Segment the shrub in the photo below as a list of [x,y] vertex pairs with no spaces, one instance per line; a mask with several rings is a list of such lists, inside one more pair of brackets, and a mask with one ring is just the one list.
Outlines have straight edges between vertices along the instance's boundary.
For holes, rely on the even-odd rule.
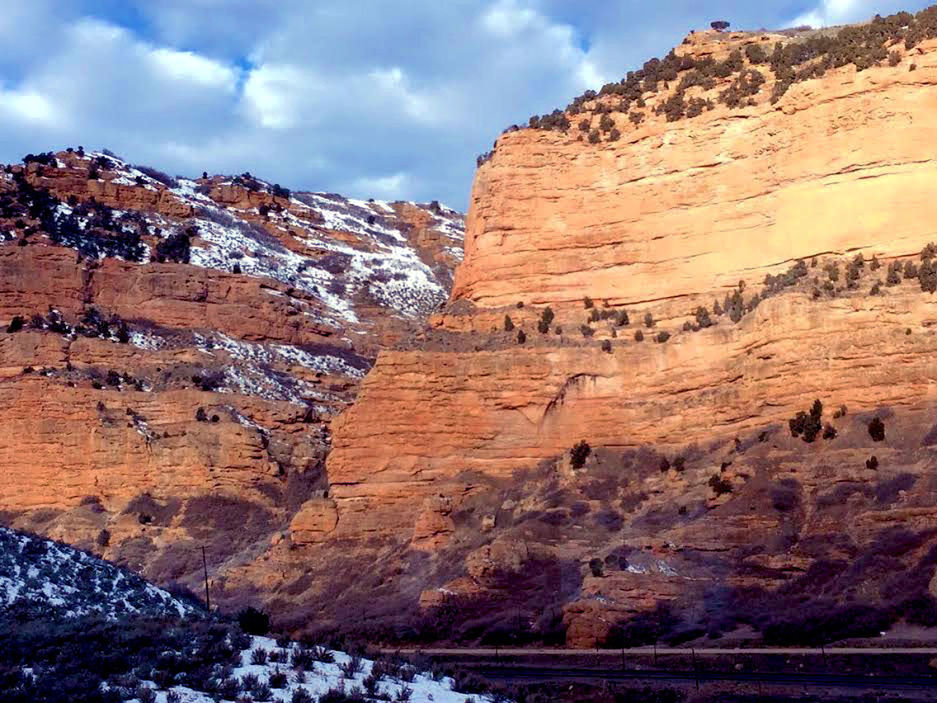
[[512,320],[509,315],[505,315],[503,324],[505,332],[510,332],[514,330],[515,326]]
[[363,664],[361,658],[356,655],[352,655],[347,662],[344,663],[339,666],[340,669],[347,678],[352,678],[363,669]]
[[538,323],[538,330],[541,334],[545,334],[549,332],[550,326],[554,318],[554,314],[551,308],[547,307],[542,312],[540,321]]
[[238,622],[242,630],[246,633],[251,635],[260,636],[266,635],[269,631],[270,627],[270,622],[269,615],[263,611],[250,606],[238,613]]
[[695,316],[697,324],[700,328],[708,328],[713,324],[708,311],[706,307],[700,306],[695,312]]
[[817,399],[814,403],[809,414],[802,411],[797,413],[794,418],[789,420],[789,427],[792,437],[802,436],[804,442],[812,443],[820,432],[822,428],[821,417],[822,419],[822,403]]
[[133,167],[152,179],[157,181],[170,188],[175,188],[179,186],[178,181],[167,174],[151,167],[138,165]]
[[15,333],[19,331],[23,328],[25,321],[23,317],[16,315],[12,319],[7,328],[7,333]]
[[570,464],[572,468],[577,469],[582,468],[591,452],[591,446],[584,440],[580,440],[570,451]]
[[602,577],[604,574],[604,561],[597,557],[591,559],[589,563],[589,567],[591,572],[594,577]]
[[652,328],[655,323],[652,314],[649,312],[647,312],[644,317],[644,323],[647,328]]
[[178,263],[190,263],[191,237],[195,232],[195,227],[190,227],[185,230],[175,233],[158,243],[156,247],[156,260],[161,263],[168,261],[172,261]]
[[302,670],[312,668],[316,660],[312,651],[303,646],[299,646],[292,651],[290,662],[293,668]]
[[156,692],[151,688],[141,685],[136,691],[136,697],[139,703],[156,703],[157,699]]
[[517,344],[521,345],[525,344],[526,340],[526,335],[524,331],[523,330],[519,330],[517,334]]
[[922,262],[918,271],[918,276],[920,287],[922,291],[932,293],[937,292],[937,268],[931,258],[925,258]]
[[868,425],[868,432],[873,441],[878,442],[885,440],[885,425],[879,417],[875,417]]
[[665,331],[662,331],[657,334],[656,341],[659,343],[664,343],[668,341],[671,336],[669,332]]
[[109,546],[111,534],[107,529],[101,529],[98,534],[96,538],[96,542],[97,546],[101,548],[105,548]]
[[278,668],[270,675],[267,682],[272,689],[281,689],[286,687],[288,682],[287,674],[283,672]]
[[583,299],[584,308],[589,309],[594,307],[594,301],[586,295]]
[[718,497],[724,494],[731,493],[733,489],[731,482],[723,478],[718,474],[713,474],[707,483]]
[[251,651],[251,664],[258,665],[266,665],[268,658],[268,653],[266,649],[260,647]]
[[730,22],[722,20],[714,21],[710,23],[711,28],[717,31],[724,31],[730,27]]
[[270,686],[265,683],[260,683],[250,690],[250,694],[255,701],[263,702],[272,700],[272,692]]
[[208,417],[206,412],[203,407],[199,407],[196,412],[195,417],[198,422],[208,422]]
[[304,688],[297,688],[292,694],[290,701],[290,703],[315,703],[313,696]]
[[316,662],[323,663],[334,663],[334,656],[331,651],[321,646],[315,646],[311,651]]
[[607,339],[601,341],[601,347],[602,351],[610,354],[612,352],[612,348],[611,341]]
[[872,456],[866,460],[866,468],[870,470],[878,470],[879,462],[876,456]]
[[217,691],[223,698],[233,700],[241,693],[241,682],[237,679],[233,677],[229,677],[221,680],[217,687]]
[[593,336],[595,330],[588,325],[580,325],[580,330],[583,336],[587,338]]
[[644,338],[644,334],[643,334],[642,330],[639,329],[635,331],[635,333],[634,338],[636,342],[643,342]]
[[745,47],[745,55],[749,62],[753,64],[759,64],[767,62],[768,57],[762,45],[758,44],[750,44]]
[[594,144],[598,143],[600,140],[600,136],[598,131],[593,129],[589,132],[588,139],[589,143]]

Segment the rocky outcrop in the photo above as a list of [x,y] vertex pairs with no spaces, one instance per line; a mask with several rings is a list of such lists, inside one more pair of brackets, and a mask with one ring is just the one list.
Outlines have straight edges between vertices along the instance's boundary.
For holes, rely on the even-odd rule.
[[[909,573],[928,560],[927,518],[937,506],[924,482],[934,462],[920,439],[931,427],[935,306],[929,289],[933,253],[920,253],[935,236],[926,214],[937,169],[919,145],[930,141],[937,74],[937,44],[930,40],[885,65],[858,72],[852,65],[831,70],[819,79],[796,83],[774,104],[764,91],[750,106],[730,110],[720,104],[689,121],[666,122],[663,116],[621,128],[622,138],[591,144],[578,127],[565,131],[524,129],[506,132],[477,171],[467,223],[465,262],[458,269],[449,306],[405,349],[382,351],[353,405],[338,419],[327,469],[338,516],[335,538],[405,544],[427,555],[425,608],[463,597],[477,604],[499,598],[505,613],[534,572],[551,574],[553,599],[543,607],[563,609],[567,643],[588,647],[618,632],[616,623],[671,603],[692,604],[717,588],[728,599],[738,592],[793,593],[808,572],[846,557],[874,560],[887,534],[913,534],[893,570]],[[790,436],[786,422],[817,399],[827,404],[828,438],[805,443]],[[830,597],[840,605],[855,598],[876,608],[895,599],[868,569]],[[519,539],[537,554],[518,564],[512,552],[503,561],[514,579],[491,583],[491,552],[477,551],[485,543]],[[866,429],[875,412],[893,417],[902,429],[890,439],[888,476],[872,473],[870,456],[884,451]],[[568,451],[581,439],[592,448],[585,469],[571,466]],[[928,270],[921,280],[892,273],[909,261]],[[857,486],[854,500],[829,493],[838,485]],[[710,628],[715,610],[685,616]],[[835,520],[852,526],[846,539],[833,538]],[[705,53],[705,36],[684,50]],[[840,404],[865,414],[835,416]],[[545,637],[532,612],[527,627]],[[892,496],[888,481],[905,486]]]

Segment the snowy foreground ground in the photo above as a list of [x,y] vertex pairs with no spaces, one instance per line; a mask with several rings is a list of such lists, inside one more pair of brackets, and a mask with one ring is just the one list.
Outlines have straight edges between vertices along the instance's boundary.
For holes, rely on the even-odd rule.
[[[111,655],[125,655],[125,669],[133,668],[132,683],[120,683],[121,676],[102,676],[101,688],[138,703],[212,703],[217,700],[260,703],[343,703],[347,701],[409,701],[413,703],[486,703],[492,697],[455,692],[451,678],[418,671],[412,665],[384,660],[376,662],[337,651],[280,640],[282,647],[273,638],[244,635],[233,622],[215,622],[229,630],[221,639],[228,651],[206,649],[206,641],[198,639],[214,620],[195,603],[186,603],[130,572],[83,551],[36,536],[0,527],[0,622],[5,617],[13,635],[24,625],[50,628],[38,641],[29,638],[4,652],[4,639],[0,634],[0,703],[5,703],[2,679],[4,654],[20,651],[11,662],[22,671],[20,682],[11,684],[20,694],[16,701],[33,699],[22,694],[36,684],[44,694],[63,685],[61,676],[83,675]],[[120,626],[138,644],[149,645],[148,655],[137,645],[132,653],[114,641],[113,651],[100,651],[110,640],[97,638],[89,653],[62,624],[91,618]],[[171,663],[205,661],[204,674],[183,678],[170,678],[187,669]],[[161,640],[162,631],[133,625],[139,619],[166,623],[165,627],[181,634]],[[171,682],[185,680],[190,686],[207,678],[215,690],[212,694]],[[163,671],[163,686],[157,684],[139,671]],[[61,667],[63,657],[78,668]],[[54,694],[41,700],[65,700]],[[84,658],[94,653],[104,659]],[[77,637],[88,636],[87,628]]]
[[[489,696],[464,694],[453,690],[453,680],[445,676],[436,680],[427,674],[412,672],[412,681],[391,677],[382,677],[373,694],[365,693],[366,680],[374,668],[375,662],[365,659],[359,659],[360,670],[352,675],[348,670],[352,657],[345,653],[329,650],[335,662],[331,663],[316,662],[304,671],[289,665],[290,657],[299,645],[292,643],[288,648],[280,648],[272,638],[253,636],[251,647],[241,652],[241,666],[234,669],[232,675],[243,683],[256,677],[260,685],[267,684],[271,689],[269,697],[253,695],[253,701],[289,702],[303,699],[300,690],[311,695],[306,701],[316,701],[329,691],[344,691],[347,695],[359,694],[366,700],[405,701],[412,703],[481,703],[491,701]],[[151,682],[145,683],[154,688],[157,703],[212,703],[214,699],[207,694],[183,687],[170,688],[179,698],[172,698],[168,691],[157,691]],[[285,663],[251,664],[256,650],[262,650],[276,658],[285,658]],[[273,688],[270,682],[277,672],[285,674],[287,682],[280,688]]]

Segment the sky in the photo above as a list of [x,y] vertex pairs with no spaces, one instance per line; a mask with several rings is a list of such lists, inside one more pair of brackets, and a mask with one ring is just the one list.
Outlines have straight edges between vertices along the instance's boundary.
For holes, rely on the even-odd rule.
[[0,22],[0,162],[15,162],[27,153],[81,145],[88,149],[108,148],[129,161],[186,176],[246,172],[293,189],[335,192],[348,196],[442,202],[462,210],[467,206],[477,155],[486,151],[504,127],[566,105],[575,95],[618,79],[653,56],[663,56],[689,32],[722,18],[743,29],[839,24],[902,10],[917,11],[930,3],[923,0],[655,0],[96,0],[5,0]]

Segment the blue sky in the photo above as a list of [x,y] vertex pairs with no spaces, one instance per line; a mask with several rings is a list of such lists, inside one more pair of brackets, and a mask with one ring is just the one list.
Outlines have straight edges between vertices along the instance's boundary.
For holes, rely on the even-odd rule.
[[710,0],[399,0],[11,0],[0,14],[0,161],[16,161],[28,152],[75,146],[111,149],[133,162],[148,164],[174,174],[246,171],[295,189],[323,190],[361,197],[438,200],[465,209],[477,154],[487,150],[503,127],[564,105],[584,90],[618,78],[652,56],[662,56],[692,29],[704,27],[713,19],[727,19],[737,28],[773,28],[807,23],[815,26],[855,21],[903,9],[917,11],[928,1],[859,0]]

